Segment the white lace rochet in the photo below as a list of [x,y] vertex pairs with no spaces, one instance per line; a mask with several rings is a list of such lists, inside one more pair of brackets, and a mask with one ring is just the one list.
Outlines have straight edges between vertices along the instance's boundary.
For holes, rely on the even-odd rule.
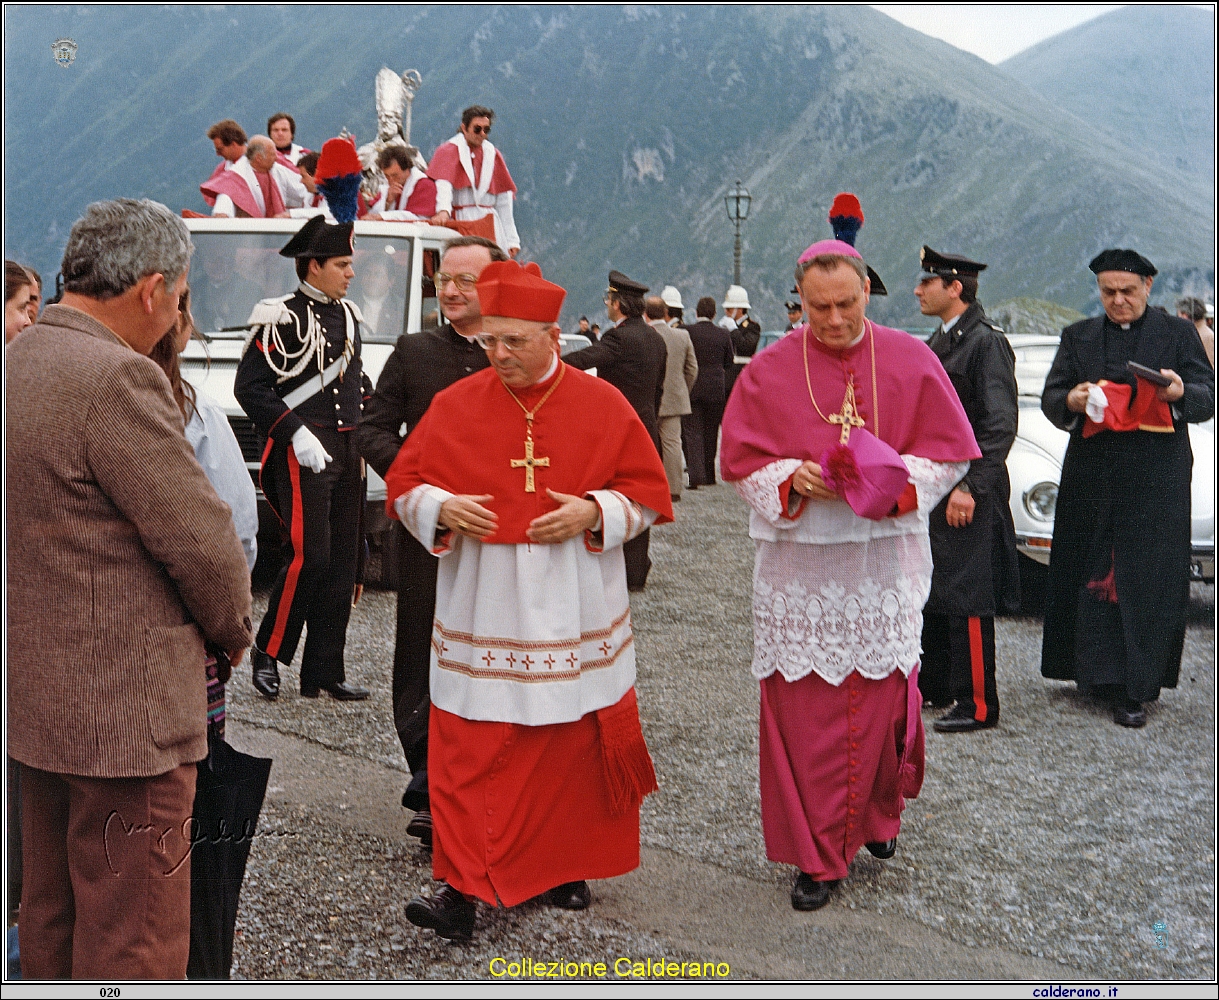
[[854,670],[871,679],[882,679],[898,669],[907,677],[920,658],[923,607],[930,592],[932,565],[927,525],[928,514],[967,471],[969,463],[940,463],[904,454],[918,497],[919,509],[901,517],[872,521],[856,516],[844,502],[807,501],[797,520],[781,519],[778,488],[801,463],[790,459],[771,463],[735,485],[752,508],[751,535],[757,542],[754,582],[754,676],[761,680],[778,670],[790,682],[814,672],[836,687]]

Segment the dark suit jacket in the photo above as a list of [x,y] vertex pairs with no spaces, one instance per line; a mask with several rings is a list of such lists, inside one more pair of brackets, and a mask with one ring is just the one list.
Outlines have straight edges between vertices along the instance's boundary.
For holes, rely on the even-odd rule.
[[667,361],[667,347],[663,338],[641,317],[631,317],[603,334],[598,342],[585,349],[566,355],[562,360],[583,371],[596,366],[598,376],[618,388],[632,405],[659,450],[659,432],[658,415],[663,395]]
[[728,331],[704,319],[686,328],[693,344],[698,365],[698,376],[690,395],[692,403],[723,405],[726,399],[727,371],[733,367],[734,349],[732,338]]
[[437,330],[400,336],[380,375],[374,392],[365,405],[357,432],[357,442],[361,455],[378,474],[384,477],[401,447],[404,437],[403,424],[407,434],[417,425],[436,394],[468,375],[489,367],[486,352],[475,343],[470,343],[447,324]]
[[8,752],[21,762],[46,771],[96,777],[151,777],[207,756],[205,638],[231,651],[251,643],[251,602],[247,564],[228,507],[217,495],[194,456],[165,375],[155,363],[131,350],[101,323],[77,309],[54,304],[6,350],[8,573]]

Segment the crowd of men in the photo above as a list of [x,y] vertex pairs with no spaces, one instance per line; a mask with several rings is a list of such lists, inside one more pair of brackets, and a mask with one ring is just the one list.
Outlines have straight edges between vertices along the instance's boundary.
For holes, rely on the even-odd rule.
[[[255,306],[234,395],[267,442],[260,483],[283,524],[285,556],[260,625],[251,622],[248,566],[230,514],[192,455],[169,382],[147,356],[178,320],[193,247],[183,222],[155,202],[99,202],[73,228],[63,260],[64,296],[6,348],[9,542],[9,753],[21,763],[25,874],[20,925],[22,964],[30,977],[182,977],[190,938],[190,861],[180,861],[195,789],[195,764],[208,752],[206,655],[237,664],[249,648],[255,690],[274,700],[303,635],[300,694],[355,702],[370,692],[347,682],[343,658],[350,607],[358,595],[365,462],[384,477],[400,555],[392,714],[410,771],[408,832],[432,848],[437,890],[407,903],[407,918],[452,940],[471,939],[479,899],[494,907],[534,899],[575,911],[591,905],[589,883],[638,867],[640,802],[658,785],[640,723],[629,593],[647,585],[649,528],[671,521],[683,491],[730,481],[748,504],[755,548],[753,672],[759,683],[762,822],[768,858],[797,868],[790,901],[798,911],[822,908],[861,847],[883,860],[896,854],[903,800],[918,795],[924,776],[923,708],[947,709],[935,729],[960,734],[998,726],[994,617],[1012,609],[1017,585],[1006,459],[1017,425],[1014,352],[977,300],[982,263],[924,246],[915,297],[940,323],[929,344],[871,321],[866,307],[883,285],[854,244],[863,211],[844,193],[830,212],[836,238],[815,241],[797,259],[787,334],[762,353],[746,290],[732,285],[721,303],[701,297],[687,325],[681,295],[610,270],[604,300],[611,327],[561,358],[558,321],[566,293],[534,263],[519,265],[511,175],[488,139],[494,112],[474,105],[424,171],[406,146],[381,152],[382,188],[371,203],[356,190],[362,170],[350,141],[330,138],[316,155],[297,145],[292,116],[274,114],[263,137],[224,120],[208,131],[222,162],[202,188],[216,215],[309,216],[279,251],[300,281],[296,293]],[[1067,327],[1041,403],[1048,419],[1070,433],[1055,523],[1041,670],[1106,700],[1120,726],[1145,725],[1145,705],[1177,681],[1189,591],[1190,424],[1214,415],[1214,372],[1198,328],[1147,305],[1156,268],[1135,250],[1110,249],[1091,261],[1105,314]],[[361,366],[363,313],[350,301],[356,218],[494,224],[448,241],[434,276],[442,323],[399,339],[374,387]],[[117,812],[129,831],[120,857],[103,830]]]

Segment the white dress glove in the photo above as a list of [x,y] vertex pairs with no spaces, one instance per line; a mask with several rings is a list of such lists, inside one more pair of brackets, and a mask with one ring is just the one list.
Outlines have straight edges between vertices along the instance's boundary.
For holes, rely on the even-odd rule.
[[316,436],[306,427],[302,426],[293,434],[291,442],[298,460],[303,465],[309,468],[315,473],[319,473],[323,471],[327,463],[333,460]]

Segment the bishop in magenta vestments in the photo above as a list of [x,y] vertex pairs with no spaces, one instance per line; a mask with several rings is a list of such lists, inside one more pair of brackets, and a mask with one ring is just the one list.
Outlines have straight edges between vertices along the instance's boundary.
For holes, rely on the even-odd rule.
[[[923,734],[917,685],[922,609],[929,592],[932,568],[927,515],[980,454],[955,390],[932,351],[905,332],[874,325],[863,316],[868,279],[846,263],[847,276],[865,289],[849,334],[832,331],[841,343],[828,345],[817,336],[831,311],[806,301],[813,324],[799,327],[753,359],[736,383],[723,420],[722,470],[751,506],[750,535],[756,540],[753,673],[761,683],[760,764],[763,827],[769,859],[795,865],[814,882],[831,883],[846,877],[853,855],[867,843],[884,857],[898,834],[903,799],[917,796],[923,776]],[[835,465],[843,437],[868,434],[903,461],[910,475],[871,518],[858,515],[842,497],[810,498],[806,462]],[[811,266],[801,290],[809,291],[844,258],[860,258],[847,243],[827,241],[810,248],[801,261],[827,257],[829,271]],[[867,469],[835,470],[841,480],[868,474]],[[846,405],[849,385],[854,392],[854,408]],[[838,310],[842,295],[827,296]]]

